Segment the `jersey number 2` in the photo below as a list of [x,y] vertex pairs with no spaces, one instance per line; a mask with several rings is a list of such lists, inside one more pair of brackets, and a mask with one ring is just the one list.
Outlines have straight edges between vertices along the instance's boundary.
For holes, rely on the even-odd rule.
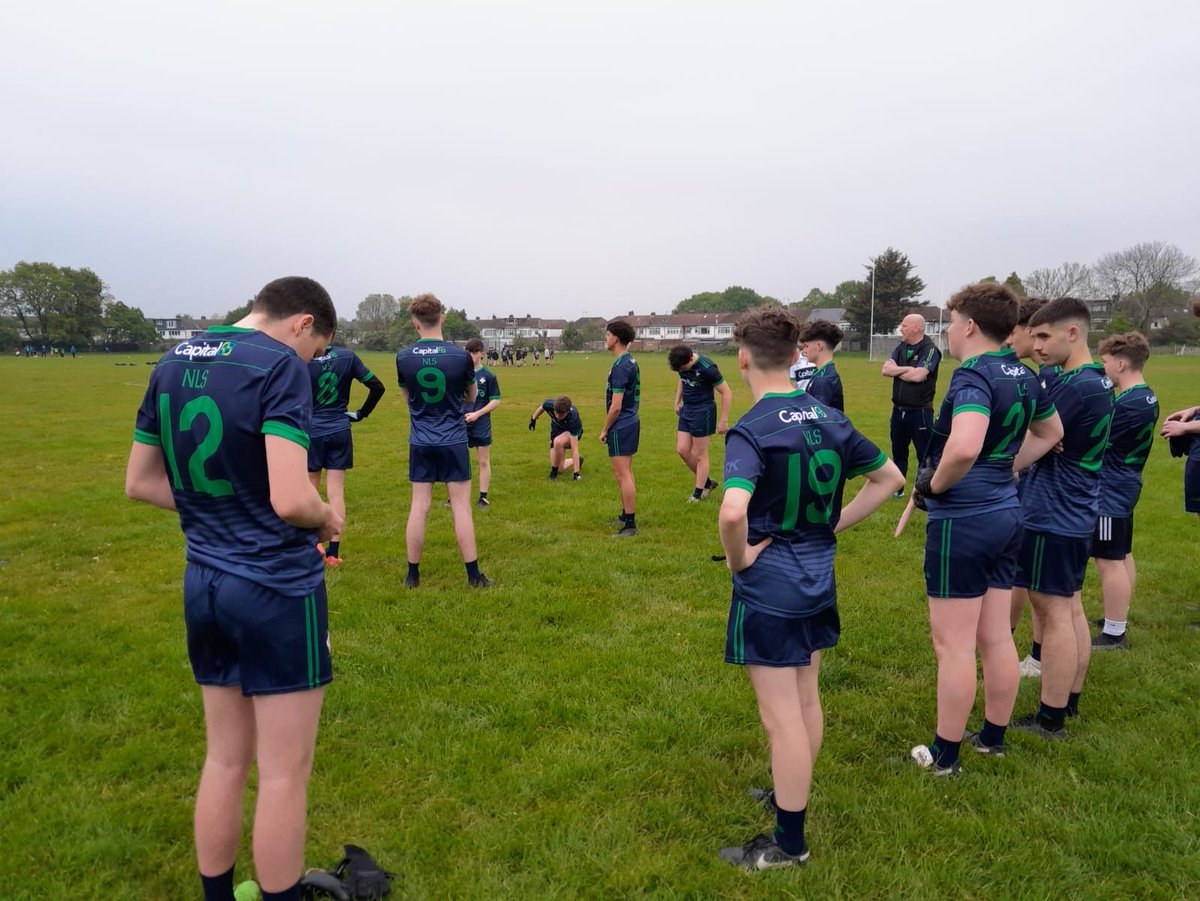
[[[235,494],[231,482],[225,479],[210,479],[205,472],[206,461],[217,452],[223,436],[223,423],[220,411],[215,401],[207,395],[200,395],[187,402],[181,410],[178,425],[181,432],[192,430],[201,417],[208,423],[207,433],[187,460],[187,471],[193,490],[214,497],[225,497]],[[168,394],[161,394],[159,400],[160,438],[171,473],[173,485],[178,490],[183,490],[180,463],[176,458],[174,443],[174,428],[171,421],[170,398]]]

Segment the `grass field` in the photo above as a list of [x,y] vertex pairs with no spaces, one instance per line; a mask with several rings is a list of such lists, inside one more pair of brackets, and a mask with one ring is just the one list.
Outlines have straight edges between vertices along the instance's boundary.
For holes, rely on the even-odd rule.
[[[770,827],[744,790],[769,783],[767,749],[745,673],[722,662],[729,575],[708,556],[719,551],[715,522],[719,496],[689,506],[690,476],[674,454],[673,375],[661,355],[644,355],[637,539],[612,541],[607,523],[620,504],[598,436],[607,355],[560,355],[553,368],[499,369],[504,403],[494,415],[492,509],[475,514],[482,567],[498,583],[486,593],[467,592],[446,509],[434,506],[419,592],[404,592],[404,526],[408,505],[406,424],[390,354],[365,355],[390,389],[373,418],[357,428],[343,566],[328,576],[336,680],[328,691],[310,799],[309,865],[330,866],[346,841],[362,844],[399,875],[395,898],[829,897],[834,898],[1200,898],[1200,737],[1196,707],[1200,684],[1200,612],[1200,523],[1181,509],[1181,466],[1159,441],[1151,456],[1137,526],[1138,592],[1131,617],[1130,652],[1097,655],[1069,742],[1049,744],[1016,733],[1006,760],[966,758],[959,781],[933,781],[908,762],[909,747],[932,737],[935,675],[921,576],[922,516],[899,541],[891,539],[900,501],[841,538],[838,562],[843,640],[822,665],[827,739],[816,769],[807,833],[814,857],[807,868],[749,876],[717,860],[715,850]],[[174,515],[125,500],[122,475],[150,357],[0,360],[0,415],[5,423],[0,561],[0,897],[40,899],[181,899],[198,897],[191,841],[191,803],[204,749],[200,704],[186,659],[180,607],[183,542]],[[530,435],[525,424],[536,402],[565,391],[583,415],[588,458],[582,483],[546,481],[547,423]],[[889,384],[864,357],[840,357],[850,417],[886,450]],[[1200,359],[1164,357],[1147,368],[1165,412],[1199,402]],[[734,386],[734,417],[749,405],[731,358],[721,358]],[[1016,713],[1034,709],[1038,685],[1024,681]],[[1097,582],[1091,573],[1084,595],[1090,611],[1098,610]],[[252,876],[248,847],[239,855],[239,879]],[[1017,633],[1022,654],[1028,647],[1028,624]]]

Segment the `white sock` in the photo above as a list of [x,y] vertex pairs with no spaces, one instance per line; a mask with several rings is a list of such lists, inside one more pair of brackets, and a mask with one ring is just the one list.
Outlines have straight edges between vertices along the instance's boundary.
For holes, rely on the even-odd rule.
[[1106,618],[1104,621],[1103,634],[1118,637],[1124,635],[1126,630],[1127,621],[1114,621]]

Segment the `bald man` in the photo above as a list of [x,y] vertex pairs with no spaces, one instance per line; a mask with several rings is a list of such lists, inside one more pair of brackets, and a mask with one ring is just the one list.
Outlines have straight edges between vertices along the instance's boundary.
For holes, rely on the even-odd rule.
[[[900,325],[901,341],[881,369],[881,375],[893,379],[893,409],[890,425],[892,458],[903,475],[907,475],[908,449],[910,442],[915,448],[918,469],[925,457],[932,432],[933,413],[932,409],[941,354],[937,347],[925,334],[925,319],[918,313],[906,315]],[[894,496],[902,497],[904,492],[902,487]]]

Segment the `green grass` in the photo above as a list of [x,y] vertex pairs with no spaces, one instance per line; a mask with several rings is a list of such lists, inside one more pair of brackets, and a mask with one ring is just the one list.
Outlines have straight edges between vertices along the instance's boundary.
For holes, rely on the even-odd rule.
[[[690,476],[674,455],[673,376],[662,355],[643,354],[643,439],[637,459],[639,538],[612,542],[606,522],[620,505],[598,436],[608,356],[560,355],[553,368],[499,369],[505,404],[494,414],[492,509],[476,514],[482,565],[498,584],[486,593],[467,593],[447,510],[433,508],[420,592],[403,592],[408,427],[387,354],[366,355],[390,388],[375,417],[357,428],[343,566],[328,577],[336,678],[327,695],[310,800],[309,864],[330,865],[346,841],[362,844],[399,875],[399,898],[721,897],[1183,898],[1200,896],[1200,789],[1197,785],[1200,632],[1189,628],[1200,593],[1200,524],[1181,510],[1181,466],[1159,441],[1150,459],[1135,541],[1141,579],[1131,618],[1131,652],[1097,655],[1070,742],[1049,745],[1015,734],[1007,760],[966,759],[962,780],[935,783],[907,762],[908,747],[930,737],[934,721],[934,672],[921,575],[922,522],[892,541],[898,501],[842,538],[837,562],[844,636],[822,667],[827,739],[815,773],[808,832],[814,860],[806,869],[749,876],[718,861],[714,850],[769,826],[744,790],[769,781],[765,742],[745,675],[722,662],[729,575],[708,557],[719,550],[715,524],[718,497],[689,506]],[[200,704],[187,664],[180,606],[183,542],[174,516],[124,499],[122,477],[136,410],[150,371],[141,357],[0,361],[0,415],[5,423],[0,561],[0,895],[9,898],[187,898],[198,896],[191,843],[191,804],[204,748]],[[583,483],[546,481],[546,422],[532,435],[525,424],[536,402],[569,392],[583,415],[588,460]],[[851,418],[886,450],[890,385],[864,357],[839,357]],[[1147,372],[1165,411],[1196,403],[1200,362],[1192,358],[1153,359]],[[749,402],[731,358],[719,358],[735,388],[735,417]],[[1016,712],[1033,710],[1038,686],[1024,683]],[[1084,600],[1097,610],[1097,581],[1090,574]],[[238,876],[251,877],[250,853],[243,848]]]

